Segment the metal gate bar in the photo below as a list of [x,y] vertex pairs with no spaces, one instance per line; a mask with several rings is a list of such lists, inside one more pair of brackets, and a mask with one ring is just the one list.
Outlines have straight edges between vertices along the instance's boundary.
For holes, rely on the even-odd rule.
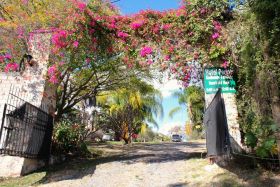
[[18,96],[20,92],[16,93],[15,94],[13,89],[9,94],[8,100],[4,107],[2,122],[0,132],[0,154],[15,156],[19,156],[29,158],[33,158],[48,159],[50,154],[51,139],[52,135],[53,125],[53,117],[40,108],[37,107],[27,102],[23,99]]

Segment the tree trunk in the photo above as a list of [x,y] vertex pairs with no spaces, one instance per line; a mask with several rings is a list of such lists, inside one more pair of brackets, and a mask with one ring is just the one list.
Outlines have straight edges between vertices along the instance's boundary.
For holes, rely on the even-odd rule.
[[130,143],[130,138],[127,138],[123,137],[123,141],[124,140],[126,145]]

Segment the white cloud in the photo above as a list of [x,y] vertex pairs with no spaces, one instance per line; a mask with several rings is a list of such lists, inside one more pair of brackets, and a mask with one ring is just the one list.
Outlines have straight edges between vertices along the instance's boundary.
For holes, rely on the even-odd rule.
[[156,88],[160,90],[164,98],[171,96],[174,92],[175,91],[181,88],[181,86],[178,82],[178,81],[173,79],[169,80],[166,74],[162,77],[161,83],[159,80],[155,80],[153,84],[155,87]]
[[180,126],[184,127],[184,126],[183,122],[178,121],[174,121],[176,122],[164,123],[160,126],[158,130],[154,129],[156,131],[163,134],[168,135],[169,135],[169,130],[174,127],[176,126]]

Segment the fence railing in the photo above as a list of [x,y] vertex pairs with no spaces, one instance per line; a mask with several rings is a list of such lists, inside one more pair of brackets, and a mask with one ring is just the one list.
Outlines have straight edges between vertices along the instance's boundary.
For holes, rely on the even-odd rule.
[[50,154],[51,139],[52,135],[53,125],[53,117],[47,113],[42,109],[35,106],[27,102],[23,99],[19,97],[19,91],[11,88],[6,105],[5,103],[3,114],[0,131],[0,154],[30,158],[48,159]]

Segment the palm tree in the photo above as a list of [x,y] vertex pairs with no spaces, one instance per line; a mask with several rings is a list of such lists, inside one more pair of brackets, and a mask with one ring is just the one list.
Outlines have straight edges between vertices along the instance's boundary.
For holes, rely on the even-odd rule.
[[[202,130],[204,107],[204,92],[202,88],[200,87],[195,86],[191,86],[183,90],[183,92],[176,92],[175,91],[174,96],[178,98],[178,101],[180,105],[184,105],[186,106],[190,124],[191,127],[196,129],[196,130],[200,131]],[[180,106],[173,109],[169,112],[169,116],[173,118],[174,114],[183,109]]]
[[103,106],[107,106],[107,111],[109,120],[109,124],[110,128],[114,130],[126,143],[130,143],[132,134],[140,131],[141,127],[149,123],[155,125],[157,128],[158,126],[153,116],[163,115],[162,103],[162,98],[160,92],[150,85],[145,82],[138,79],[131,80],[131,85],[126,88],[119,89],[116,91],[112,92],[103,99]]

